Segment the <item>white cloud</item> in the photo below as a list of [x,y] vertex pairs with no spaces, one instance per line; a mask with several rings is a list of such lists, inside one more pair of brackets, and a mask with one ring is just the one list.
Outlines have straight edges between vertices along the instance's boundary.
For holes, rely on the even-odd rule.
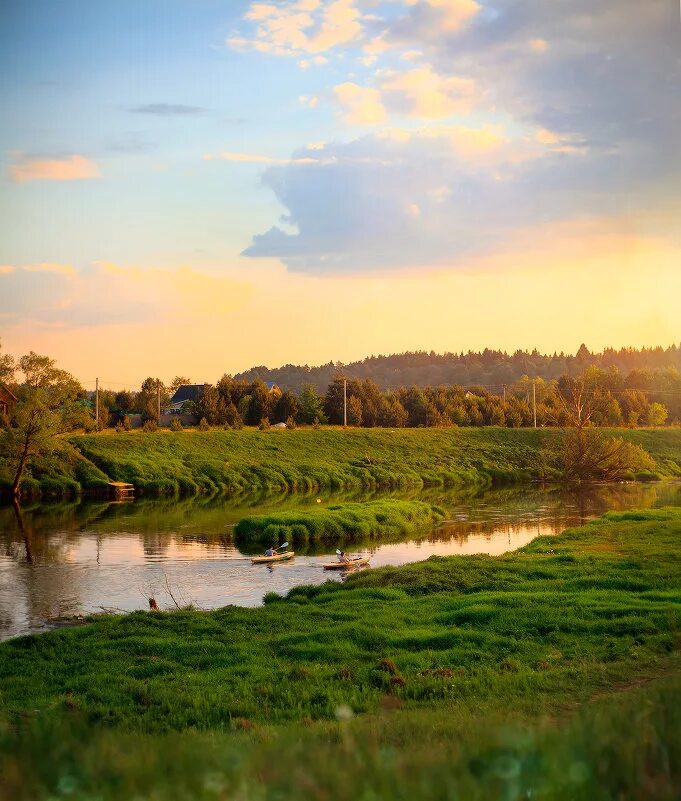
[[394,94],[396,102],[402,105],[407,113],[413,116],[434,119],[444,118],[456,114],[468,114],[479,99],[479,93],[473,80],[454,76],[445,76],[437,73],[431,65],[425,65],[395,75],[382,83],[383,92]]
[[9,169],[9,176],[12,181],[18,183],[33,181],[71,181],[92,179],[101,177],[99,166],[89,158],[76,154],[66,157],[47,157],[31,156],[20,153],[14,155],[14,160]]
[[[333,0],[325,4],[312,0],[302,0],[298,2],[286,2],[277,6],[261,3],[252,3],[243,19],[256,24],[254,36],[231,36],[226,43],[237,50],[253,50],[280,56],[317,55],[312,63],[321,64],[326,63],[324,53],[358,40],[363,32],[362,16],[355,4],[355,0]],[[302,68],[309,67],[310,61],[302,58]]]
[[350,125],[377,125],[385,121],[386,113],[381,98],[381,93],[376,89],[360,86],[351,82],[348,82],[334,86],[334,94],[336,99],[344,109],[343,120]]
[[449,32],[458,31],[468,22],[480,12],[482,6],[474,0],[406,0],[407,5],[430,9],[436,12],[436,21],[440,29]]

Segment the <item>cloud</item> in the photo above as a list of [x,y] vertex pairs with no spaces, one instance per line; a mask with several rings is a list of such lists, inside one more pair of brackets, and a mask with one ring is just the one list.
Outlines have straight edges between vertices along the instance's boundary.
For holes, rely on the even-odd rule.
[[13,163],[9,166],[8,175],[13,182],[20,183],[31,181],[71,181],[93,179],[101,177],[99,166],[93,161],[86,157],[76,154],[64,158],[52,157],[54,158],[16,154]]
[[417,12],[423,15],[432,16],[434,24],[441,30],[448,33],[458,31],[481,11],[481,5],[473,0],[406,0],[407,5],[416,7]]
[[51,273],[68,276],[75,276],[76,272],[74,268],[70,265],[54,263],[38,263],[40,264],[28,265],[24,265],[21,269],[26,272],[33,273]]
[[182,116],[194,116],[204,114],[207,110],[201,107],[190,105],[162,103],[152,103],[131,107],[128,109],[131,113],[151,115],[163,117]]
[[381,93],[376,89],[359,86],[351,81],[334,86],[334,97],[344,109],[343,119],[349,125],[376,125],[385,121],[386,113],[381,98]]
[[303,156],[284,159],[261,154],[252,154],[224,151],[216,154],[207,154],[202,157],[206,161],[225,161],[274,165],[300,165],[320,163],[324,160],[309,156]]
[[449,77],[438,74],[429,64],[424,66],[399,73],[382,84],[382,91],[393,94],[393,102],[411,116],[434,119],[442,118],[457,114],[469,114],[478,98],[474,80],[453,76]]
[[70,329],[95,328],[114,325],[129,326],[141,324],[152,327],[180,313],[186,318],[220,315],[220,308],[227,311],[250,293],[249,289],[232,277],[206,275],[185,267],[171,269],[139,268],[100,262],[79,271],[68,265],[51,264],[25,265],[6,271],[0,270],[0,318],[7,325],[45,326],[51,329]]
[[[227,39],[227,44],[235,50],[252,50],[279,56],[320,55],[357,41],[363,33],[362,16],[353,0],[332,0],[323,4],[312,0],[300,0],[293,2],[289,1],[278,5],[257,2],[252,3],[244,17],[245,21],[256,24],[253,36],[233,35]],[[303,68],[309,67],[309,61],[303,60]]]
[[[322,158],[299,165],[295,161],[269,166],[262,179],[287,211],[283,221],[286,227],[275,225],[255,237],[245,256],[281,258],[290,270],[316,273],[365,271],[443,263],[456,265],[475,251],[501,243],[516,230],[540,222],[558,221],[575,214],[575,197],[579,196],[579,210],[585,215],[632,213],[630,198],[623,191],[604,196],[600,182],[611,185],[620,168],[617,156],[585,148],[581,144],[541,130],[514,133],[499,125],[474,126],[453,125],[412,130],[389,127],[347,143],[327,143]],[[651,198],[637,198],[637,208],[645,209]]]

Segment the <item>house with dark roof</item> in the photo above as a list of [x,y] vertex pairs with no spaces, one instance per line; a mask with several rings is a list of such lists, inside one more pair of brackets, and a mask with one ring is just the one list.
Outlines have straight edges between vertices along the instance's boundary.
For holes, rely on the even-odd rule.
[[199,398],[205,384],[187,384],[181,386],[177,389],[167,405],[164,409],[164,414],[180,414],[184,403],[188,401],[197,401]]
[[6,417],[11,418],[13,415],[17,400],[16,396],[12,393],[6,385],[0,383],[0,418]]

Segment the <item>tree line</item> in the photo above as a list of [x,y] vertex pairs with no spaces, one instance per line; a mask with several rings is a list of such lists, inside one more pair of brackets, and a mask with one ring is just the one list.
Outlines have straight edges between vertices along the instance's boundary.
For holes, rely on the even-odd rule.
[[[335,375],[322,395],[313,384],[304,385],[300,393],[269,387],[261,380],[247,381],[225,374],[215,385],[203,384],[194,399],[186,401],[184,410],[200,422],[200,427],[220,426],[228,428],[284,422],[287,426],[343,424],[345,415],[350,426],[403,428],[408,427],[488,426],[560,426],[575,433],[562,443],[554,461],[564,475],[580,481],[594,476],[612,478],[635,463],[645,467],[645,457],[620,440],[600,437],[598,427],[681,424],[681,372],[672,368],[655,371],[633,370],[625,376],[616,368],[604,369],[589,365],[577,376],[566,374],[552,380],[522,378],[506,386],[499,395],[482,386],[443,385],[382,390],[374,380]],[[0,351],[0,380],[18,399],[10,417],[0,418],[0,469],[10,468],[11,493],[17,498],[23,473],[32,462],[53,452],[58,435],[80,429],[91,430],[109,425],[124,430],[131,414],[140,413],[151,429],[157,425],[159,408],[167,404],[176,388],[192,382],[179,375],[166,387],[158,378],[148,377],[137,392],[100,392],[99,421],[94,418],[92,403],[81,384],[49,358],[32,352],[16,360]]]
[[681,371],[681,344],[668,347],[605,349],[600,353],[591,353],[583,343],[575,355],[566,353],[541,354],[536,349],[532,351],[517,350],[510,354],[504,351],[489,349],[464,353],[415,351],[398,354],[371,356],[359,361],[349,363],[331,362],[318,366],[288,364],[278,368],[257,366],[235,376],[236,380],[274,382],[284,389],[299,393],[305,385],[311,384],[323,394],[337,373],[359,380],[371,379],[383,390],[414,386],[462,385],[467,387],[476,384],[499,389],[521,379],[523,375],[540,377],[547,381],[564,375],[575,376],[581,374],[586,367],[595,366],[604,369],[616,368],[621,374],[626,375],[633,371],[656,371],[670,369]]
[[[249,382],[225,375],[214,385],[204,384],[196,401],[186,401],[184,410],[212,426],[241,427],[277,423],[342,425],[346,413],[348,425],[359,427],[394,427],[503,426],[516,428],[535,425],[542,426],[569,426],[571,412],[566,411],[566,399],[571,396],[576,382],[588,396],[590,405],[589,424],[597,427],[654,426],[681,422],[681,374],[677,371],[634,371],[625,377],[615,368],[606,370],[590,366],[577,377],[564,375],[555,380],[531,379],[527,375],[507,386],[500,395],[480,386],[404,387],[383,392],[372,379],[359,380],[336,374],[322,395],[312,384],[305,385],[299,394],[276,388],[272,391],[260,380]],[[155,414],[147,403],[146,415]]]

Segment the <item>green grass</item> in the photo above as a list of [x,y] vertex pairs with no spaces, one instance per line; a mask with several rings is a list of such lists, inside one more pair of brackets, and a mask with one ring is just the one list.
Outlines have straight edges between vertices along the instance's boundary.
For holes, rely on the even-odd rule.
[[415,534],[420,530],[426,533],[430,531],[434,522],[444,517],[445,513],[441,508],[415,500],[382,499],[361,503],[336,504],[326,507],[277,512],[242,518],[235,527],[235,542],[240,546],[259,545],[276,545],[288,541],[295,545],[316,542],[354,543],[365,542],[378,538],[383,542]]
[[0,646],[0,680],[3,714],[13,721],[26,714],[58,719],[66,709],[76,709],[90,721],[150,732],[187,729],[230,729],[235,719],[274,723],[306,719],[332,719],[338,706],[348,705],[357,712],[375,712],[387,694],[410,707],[450,704],[472,710],[482,703],[538,713],[637,674],[678,650],[681,640],[681,510],[665,510],[611,514],[590,525],[555,537],[539,538],[519,552],[499,557],[482,556],[433,558],[419,564],[368,571],[344,582],[294,589],[284,601],[276,596],[262,609],[228,607],[211,612],[141,613],[101,619],[93,625],[13,640]]
[[[378,429],[267,431],[192,431],[78,436],[70,439],[84,456],[111,479],[130,482],[142,493],[164,494],[227,491],[235,493],[292,490],[427,486],[488,486],[493,483],[523,482],[540,476],[540,450],[546,439],[560,435],[554,430],[489,428],[392,430]],[[658,462],[658,474],[666,476],[681,475],[681,429],[659,429],[642,432],[624,432],[627,437],[641,433],[641,443]]]
[[681,679],[678,675],[601,698],[573,712],[546,720],[526,719],[513,714],[474,715],[453,710],[405,711],[385,704],[378,715],[304,726],[248,727],[243,723],[228,734],[174,733],[163,735],[132,734],[86,727],[74,714],[69,722],[24,728],[17,734],[0,731],[0,798],[14,801],[71,798],[81,801],[163,801],[167,799],[269,801],[369,800],[412,801],[515,799],[566,801],[677,801],[681,775]]
[[[188,495],[222,492],[251,494],[296,491],[439,487],[488,487],[493,484],[526,482],[542,476],[541,447],[561,433],[553,429],[512,429],[488,427],[452,429],[299,429],[292,431],[212,431],[99,433],[88,435],[73,435],[62,442],[55,456],[38,460],[21,486],[26,495],[73,495],[80,492],[101,493],[109,479],[133,483],[138,495]],[[642,478],[681,477],[681,429],[610,430],[643,447],[655,461],[655,470]],[[12,475],[8,465],[0,459],[0,492],[10,487]]]
[[[363,572],[340,584],[300,587],[258,609],[228,607],[211,612],[140,613],[100,618],[88,625],[10,641],[0,645],[0,792],[8,798],[149,799],[405,799],[667,799],[677,798],[681,764],[681,508],[611,514],[555,537],[539,537],[520,551],[500,557],[475,556],[432,558],[423,563]],[[668,676],[638,689],[641,682]]]
[[[9,798],[166,798],[323,799],[562,798],[567,799],[674,798],[681,771],[681,509],[608,514],[590,524],[555,537],[540,537],[518,552],[499,557],[476,556],[433,558],[418,564],[367,571],[342,583],[298,588],[258,609],[228,607],[212,612],[140,613],[99,619],[90,625],[5,642],[0,648],[0,773]],[[669,678],[616,697],[609,694],[666,674]]]

